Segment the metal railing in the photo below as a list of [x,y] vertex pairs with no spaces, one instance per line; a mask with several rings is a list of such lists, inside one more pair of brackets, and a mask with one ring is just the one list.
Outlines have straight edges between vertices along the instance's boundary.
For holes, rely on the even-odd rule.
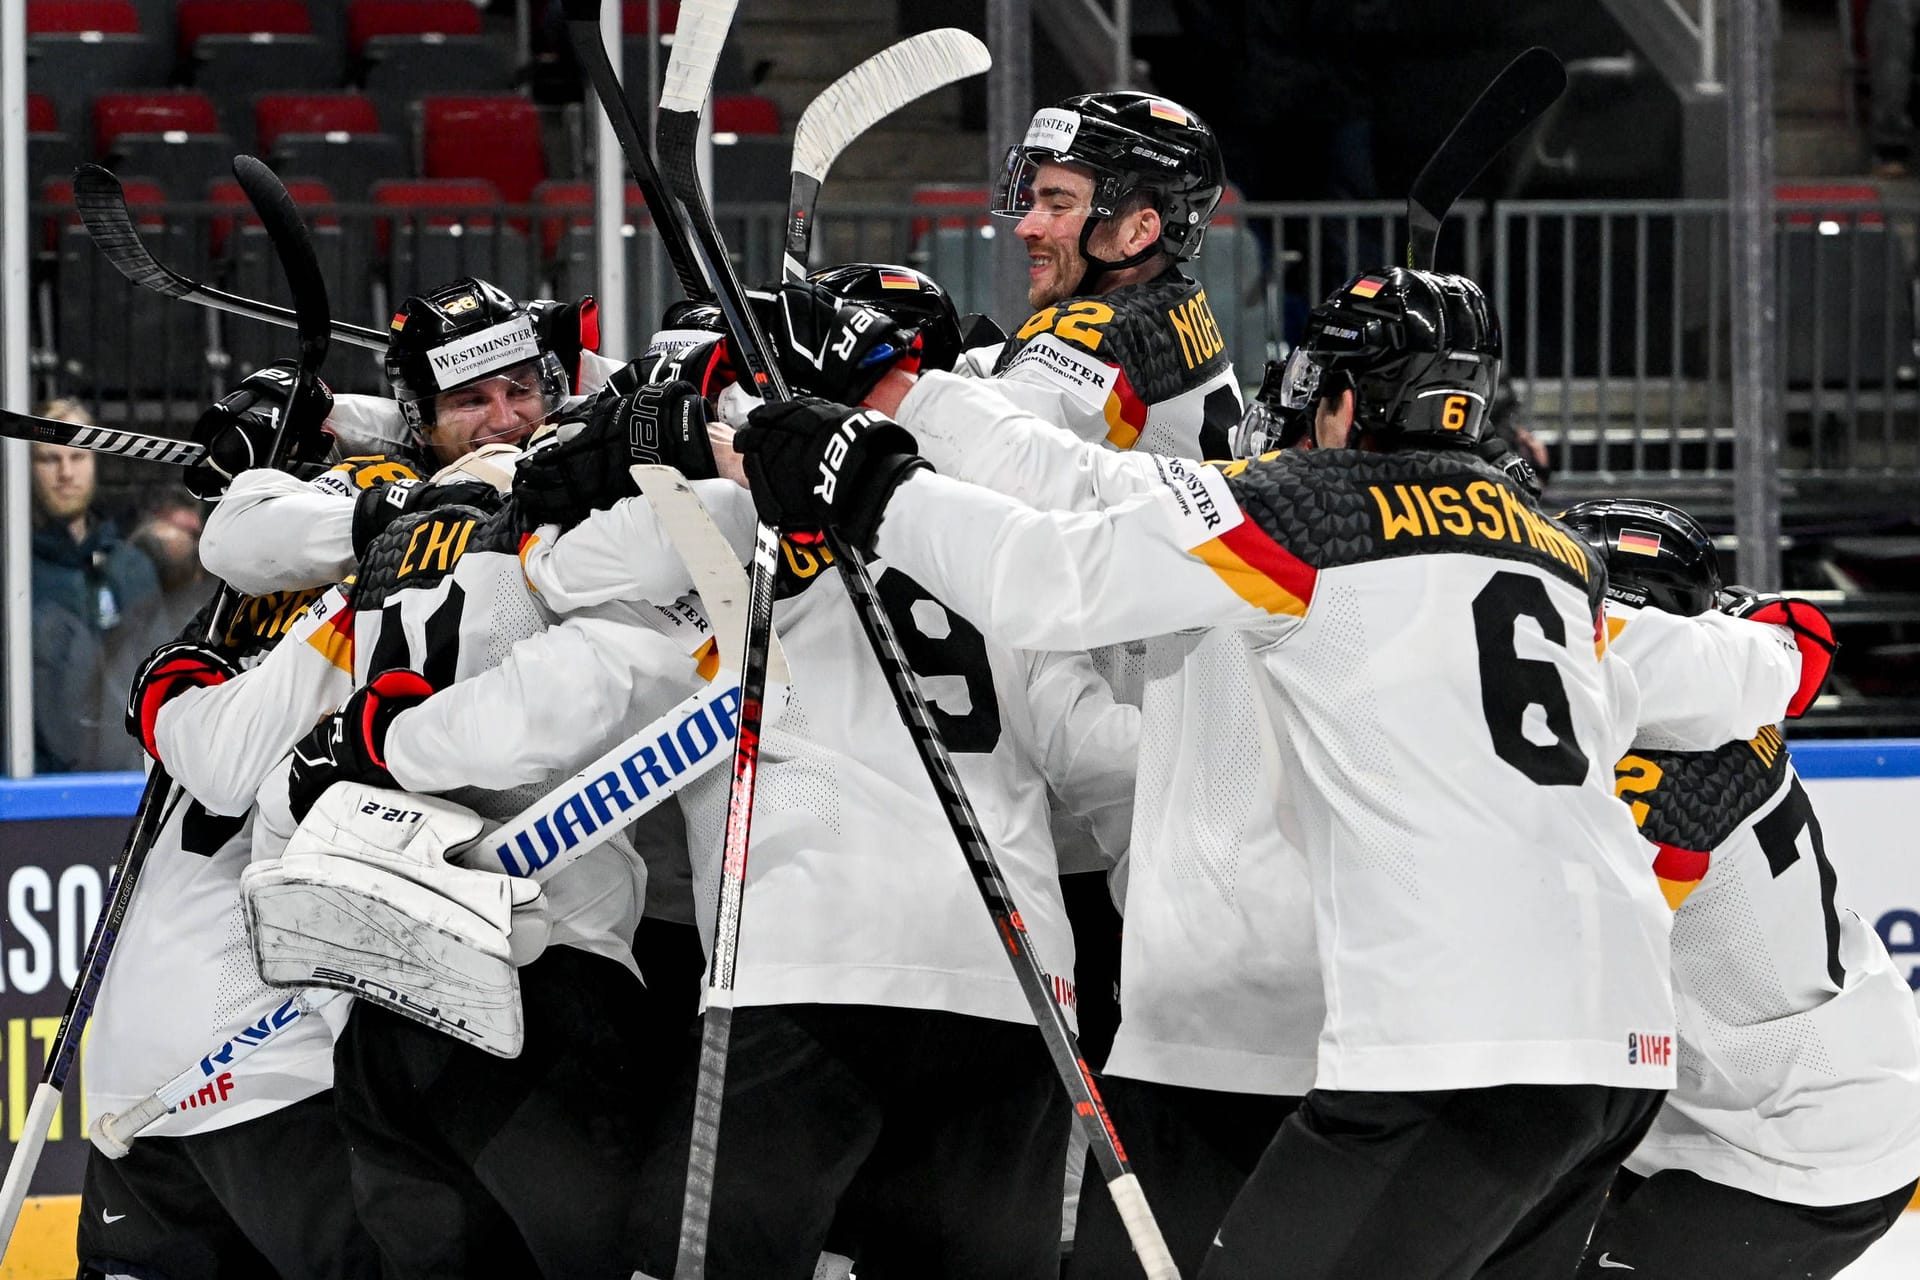
[[[1503,202],[1458,210],[1443,235],[1439,264],[1485,282],[1505,323],[1508,377],[1524,404],[1524,423],[1550,452],[1558,483],[1604,487],[1628,483],[1722,493],[1731,485],[1733,432],[1727,353],[1727,208],[1702,201]],[[1920,359],[1916,359],[1914,278],[1920,202],[1824,200],[1781,203],[1777,215],[1784,476],[1806,493],[1832,481],[1909,500],[1920,471]],[[138,291],[123,282],[60,209],[35,207],[48,229],[35,269],[37,379],[45,392],[78,395],[101,415],[185,428],[203,404],[255,365],[292,351],[290,334]],[[408,210],[345,205],[309,211],[338,316],[378,327],[406,293],[466,273],[480,274],[523,296],[568,296],[590,291],[596,259],[588,209]],[[1350,274],[1397,258],[1406,233],[1399,205],[1232,205],[1224,208],[1191,270],[1202,281],[1245,384],[1298,335],[1308,310]],[[851,205],[824,210],[817,245],[821,261],[906,261],[941,279],[962,311],[985,308],[993,295],[992,238],[1008,224],[933,206]],[[161,260],[207,283],[282,302],[279,274],[262,236],[211,205],[176,205],[142,231]],[[785,209],[769,205],[722,208],[719,220],[746,279],[777,277]],[[643,225],[625,237],[633,283],[628,332],[648,334],[670,296],[653,296],[647,281],[673,277],[643,267],[655,241]],[[327,370],[338,389],[379,391],[377,360],[343,347]]]

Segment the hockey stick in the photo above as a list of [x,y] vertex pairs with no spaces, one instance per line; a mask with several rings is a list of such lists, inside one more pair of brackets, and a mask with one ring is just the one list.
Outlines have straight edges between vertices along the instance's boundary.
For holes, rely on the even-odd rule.
[[[0,1254],[9,1243],[85,1029],[146,860],[165,817],[173,809],[177,790],[164,766],[156,763],[150,772],[118,866],[113,896],[97,919],[18,1141],[0,1190]],[[274,467],[284,460],[288,443],[288,424],[315,393],[317,371],[327,352],[330,338],[330,313],[324,284],[307,230],[283,185],[265,164],[244,154],[233,161],[234,174],[263,222],[287,276],[300,321],[300,353],[293,389],[282,411],[266,464]],[[237,593],[224,582],[215,594],[207,636],[210,643],[222,635]]]
[[[1076,1039],[1029,944],[1021,918],[894,631],[875,594],[863,556],[840,537],[829,534],[830,547],[862,627],[1003,944],[1047,1048],[1090,1141],[1137,1256],[1151,1280],[1179,1275],[1110,1122]],[[700,109],[735,7],[734,0],[691,0],[683,4],[662,98],[657,132],[663,171],[702,249],[742,365],[754,371],[769,402],[787,398],[787,390],[747,307],[694,168],[693,157]],[[725,1066],[725,1032],[731,1017],[731,953],[722,988],[721,945],[728,922],[723,915],[717,926],[676,1279],[691,1280],[703,1273]],[[736,870],[731,839],[723,866],[722,907],[744,887],[744,847]]]
[[37,443],[49,443],[176,466],[192,466],[204,456],[205,447],[196,442],[40,417],[0,408],[0,436]]
[[[197,282],[157,261],[142,241],[127,206],[122,185],[112,172],[96,164],[82,163],[74,169],[74,203],[92,241],[130,282],[165,296],[182,299],[208,308],[289,328],[301,328],[297,307],[293,310],[240,296]],[[385,333],[340,321],[330,321],[332,336],[343,343],[384,353],[389,341]]]
[[289,1027],[331,1003],[343,993],[336,990],[324,989],[292,995],[258,1020],[242,1028],[154,1092],[119,1112],[101,1114],[90,1130],[87,1137],[102,1154],[115,1161],[126,1156],[135,1137],[224,1072],[232,1069],[259,1049],[279,1038]]
[[802,111],[794,136],[785,259],[788,275],[797,278],[805,276],[812,234],[814,208],[827,172],[847,146],[886,116],[935,89],[990,69],[992,58],[982,41],[964,31],[947,27],[914,35],[865,60],[830,84]]
[[1535,46],[1521,53],[1496,76],[1459,121],[1416,178],[1408,198],[1409,236],[1407,266],[1431,270],[1440,227],[1450,209],[1484,168],[1559,98],[1566,85],[1566,73],[1559,59],[1546,48]]

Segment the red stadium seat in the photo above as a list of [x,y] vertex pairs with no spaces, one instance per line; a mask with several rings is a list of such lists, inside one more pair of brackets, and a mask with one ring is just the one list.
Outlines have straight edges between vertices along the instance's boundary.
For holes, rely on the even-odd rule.
[[450,35],[482,35],[482,22],[479,10],[470,0],[352,0],[347,9],[348,46],[352,57],[360,57],[367,41],[378,35],[413,35],[431,33]]
[[29,35],[92,32],[116,34],[139,34],[141,29],[138,12],[131,0],[29,0],[27,8],[27,31]]
[[[426,226],[468,226],[491,227],[495,221],[490,213],[502,203],[502,193],[490,181],[468,178],[395,179],[376,182],[370,187],[373,203],[392,209],[395,216],[375,218],[376,246],[380,256],[385,257],[389,251],[395,222]],[[478,215],[459,211],[484,208],[488,214]]]
[[123,134],[181,132],[199,134],[220,133],[220,124],[213,103],[205,94],[190,90],[110,93],[98,95],[94,101],[95,146],[100,154],[107,154],[115,138]]
[[728,132],[741,135],[778,135],[782,131],[777,103],[768,98],[752,94],[717,95],[713,100],[713,127],[715,132]]
[[180,0],[176,12],[176,39],[178,54],[183,61],[191,56],[196,42],[204,36],[249,34],[261,32],[295,35],[313,33],[307,7],[301,0]]
[[[645,37],[648,27],[648,9],[647,0],[624,0],[622,15],[622,33],[627,36],[638,35]],[[676,31],[679,6],[676,0],[661,0],[659,7],[659,30],[662,35]]]
[[[591,181],[544,181],[533,191],[532,202],[555,215],[542,217],[539,224],[540,249],[542,261],[550,261],[558,251],[563,236],[567,231],[593,225],[594,188]],[[638,226],[650,225],[646,216],[644,199],[637,183],[630,181],[626,184],[625,202],[629,223]]]
[[28,94],[28,133],[60,133],[60,124],[56,107],[52,99],[46,94],[37,92]]
[[[1882,192],[1873,185],[1854,183],[1823,183],[1808,185],[1777,185],[1775,191],[1776,201],[1793,207],[1781,210],[1780,216],[1788,226],[1806,226],[1821,220],[1865,226],[1883,226],[1885,221],[1882,209]],[[1817,209],[1804,206],[1817,202],[1829,207]]]
[[255,119],[258,149],[263,154],[271,152],[278,137],[286,133],[340,133],[353,134],[381,132],[379,117],[372,101],[359,92],[263,95],[255,101]]
[[534,188],[547,177],[538,109],[529,99],[511,94],[434,97],[422,98],[421,175],[431,178],[480,178],[492,182],[509,204],[526,204]]
[[[208,202],[235,212],[218,214],[210,221],[210,247],[216,260],[223,256],[239,215],[243,226],[260,226],[261,222],[240,184],[232,179],[219,179],[208,187]],[[338,226],[339,218],[334,213],[317,212],[335,204],[334,193],[326,183],[314,179],[284,178],[284,187],[309,226]]]

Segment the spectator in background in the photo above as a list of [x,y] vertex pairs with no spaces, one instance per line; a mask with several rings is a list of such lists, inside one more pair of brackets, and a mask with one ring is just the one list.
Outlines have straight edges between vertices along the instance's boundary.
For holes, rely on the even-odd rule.
[[1887,179],[1909,176],[1913,125],[1909,110],[1913,64],[1916,13],[1915,0],[1868,0],[1864,25],[1869,76],[1870,119],[1869,132],[1873,155],[1873,175]]
[[182,489],[166,491],[148,511],[128,540],[149,557],[156,569],[161,595],[154,613],[153,627],[169,640],[178,634],[206,603],[215,581],[201,565],[198,547],[204,521],[202,503]]
[[[95,459],[89,451],[38,442],[31,447],[32,532],[31,594],[36,770],[41,773],[137,768],[139,752],[121,729],[122,689],[109,687],[107,654],[110,641],[132,612],[149,608],[160,592],[153,560],[120,537],[115,526],[96,509]],[[39,408],[39,415],[83,424],[92,421],[76,402],[59,399]]]

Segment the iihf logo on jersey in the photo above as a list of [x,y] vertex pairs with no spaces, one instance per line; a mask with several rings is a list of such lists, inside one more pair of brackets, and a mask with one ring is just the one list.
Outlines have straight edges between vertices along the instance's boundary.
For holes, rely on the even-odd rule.
[[1668,1033],[1648,1033],[1632,1032],[1627,1036],[1627,1060],[1630,1065],[1664,1066],[1672,1064],[1672,1035]]

